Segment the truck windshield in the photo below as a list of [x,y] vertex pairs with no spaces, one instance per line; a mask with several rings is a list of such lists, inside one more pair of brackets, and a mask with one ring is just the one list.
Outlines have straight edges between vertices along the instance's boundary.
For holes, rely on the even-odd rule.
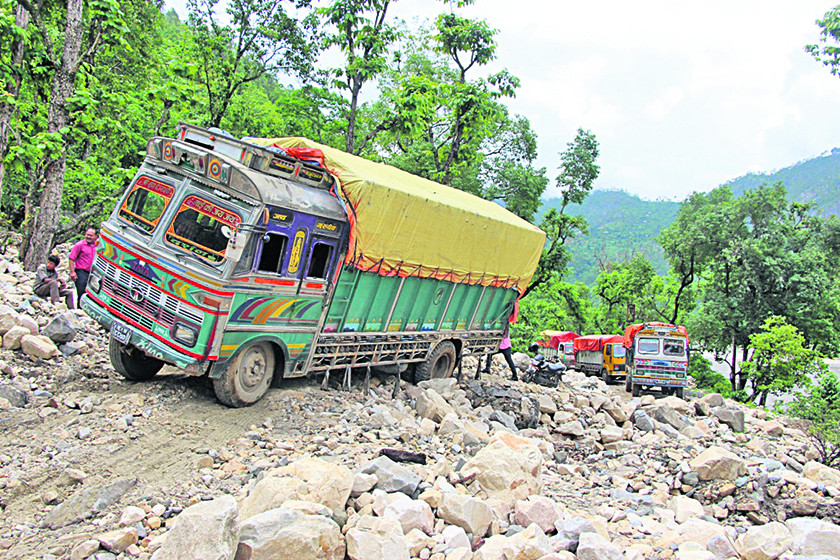
[[573,347],[573,343],[569,342],[565,343],[564,344],[564,353],[567,355],[573,355],[574,353]]
[[165,235],[166,242],[188,251],[215,265],[223,261],[228,238],[241,221],[241,217],[236,213],[206,200],[196,195],[190,195],[183,202]]
[[657,354],[659,351],[659,339],[653,338],[640,338],[637,344],[638,354]]
[[157,225],[166,207],[174,194],[174,187],[146,176],[141,176],[135,182],[120,209],[118,214],[121,219],[133,224],[148,233],[152,232]]
[[625,347],[621,344],[613,344],[613,358],[624,358],[626,355],[626,351]]
[[675,339],[665,339],[663,346],[663,354],[669,356],[685,356],[685,344],[683,340]]

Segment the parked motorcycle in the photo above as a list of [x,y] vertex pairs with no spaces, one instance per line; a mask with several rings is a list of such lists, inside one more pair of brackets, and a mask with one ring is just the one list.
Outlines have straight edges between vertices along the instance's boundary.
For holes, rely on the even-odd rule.
[[523,381],[536,383],[546,387],[557,387],[564,371],[566,370],[566,366],[560,361],[547,359],[542,354],[538,353],[539,346],[536,342],[529,345],[529,352],[535,355],[531,359],[530,364],[527,370],[523,375]]

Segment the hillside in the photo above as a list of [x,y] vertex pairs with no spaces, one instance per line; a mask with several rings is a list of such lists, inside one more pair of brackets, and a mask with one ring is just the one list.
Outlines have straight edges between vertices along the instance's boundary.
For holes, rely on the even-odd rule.
[[[618,261],[628,260],[635,254],[645,254],[660,274],[666,273],[668,267],[656,238],[660,230],[670,224],[679,210],[680,203],[665,201],[647,201],[623,191],[605,191],[597,190],[592,192],[582,206],[571,209],[571,213],[584,215],[590,226],[590,234],[573,240],[569,245],[572,256],[570,282],[581,281],[592,286],[598,274],[598,259]],[[773,172],[748,174],[728,182],[736,196],[764,184],[785,183],[790,200],[816,203],[823,214],[840,214],[840,148],[835,148],[825,154]],[[547,199],[540,210],[541,215],[550,207],[559,207],[561,199]]]
[[840,148],[835,148],[830,152],[776,171],[761,174],[751,173],[730,181],[730,185],[734,194],[739,195],[750,189],[766,184],[773,184],[780,181],[785,184],[790,199],[802,202],[813,202],[818,205],[823,214],[840,214]]
[[[579,281],[593,285],[598,274],[598,260],[611,261],[629,260],[634,254],[644,254],[650,259],[658,273],[663,274],[667,271],[667,264],[656,238],[660,230],[670,224],[677,215],[680,203],[664,201],[646,201],[622,191],[606,191],[596,190],[591,193],[582,206],[570,209],[571,214],[581,214],[587,219],[590,229],[590,234],[573,240],[568,244],[572,255],[572,272],[568,279],[573,282]],[[552,207],[559,207],[561,199],[551,199],[544,201],[540,214]]]

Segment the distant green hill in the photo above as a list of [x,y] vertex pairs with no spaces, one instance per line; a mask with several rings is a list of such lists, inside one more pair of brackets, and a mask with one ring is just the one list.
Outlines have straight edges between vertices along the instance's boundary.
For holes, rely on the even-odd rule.
[[[583,204],[570,210],[571,214],[582,214],[589,222],[590,234],[573,240],[568,244],[572,257],[572,272],[568,280],[573,282],[581,281],[592,286],[599,272],[598,261],[628,261],[634,254],[644,254],[654,265],[658,273],[664,274],[668,267],[656,238],[660,230],[670,224],[676,217],[680,204],[676,202],[658,201],[646,201],[622,191],[609,191],[595,190],[587,198]],[[545,200],[540,210],[541,214],[553,207],[559,208],[561,199]]]
[[[666,274],[668,267],[656,238],[659,232],[673,221],[679,209],[680,203],[665,201],[647,201],[622,191],[606,191],[596,190],[591,193],[582,206],[572,208],[570,212],[584,215],[590,226],[590,234],[573,240],[568,245],[572,255],[570,281],[581,281],[592,286],[599,272],[598,261],[628,261],[634,254],[645,254],[659,273]],[[743,194],[746,190],[780,181],[785,183],[790,200],[816,203],[823,214],[840,214],[840,148],[836,148],[825,154],[769,173],[751,173],[728,182],[736,196]],[[539,214],[544,213],[548,208],[560,206],[560,199],[544,200]]]
[[763,184],[773,184],[780,181],[785,184],[790,199],[802,202],[813,202],[817,204],[824,215],[831,214],[840,214],[840,148],[835,148],[830,152],[822,155],[773,172],[757,174],[751,173],[733,180],[728,183],[732,188],[734,194],[739,195],[749,189],[757,187]]

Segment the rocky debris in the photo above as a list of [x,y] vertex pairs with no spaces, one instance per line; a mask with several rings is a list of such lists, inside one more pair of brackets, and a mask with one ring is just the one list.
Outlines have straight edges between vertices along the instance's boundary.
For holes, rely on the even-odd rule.
[[[568,370],[557,389],[509,380],[507,365],[497,359],[482,380],[433,379],[415,386],[404,383],[393,398],[394,377],[374,374],[367,394],[356,382],[352,392],[323,391],[307,381],[272,390],[264,401],[246,410],[221,409],[204,381],[165,371],[151,383],[126,383],[108,365],[106,335],[82,313],[30,296],[31,272],[8,272],[8,255],[0,255],[0,273],[16,277],[0,310],[5,345],[0,354],[0,484],[0,555],[16,558],[120,560],[216,557],[229,559],[294,558],[463,560],[620,558],[624,560],[743,560],[776,557],[784,560],[840,558],[840,471],[823,466],[805,434],[786,418],[725,400],[719,395],[635,398],[594,378]],[[49,333],[48,325],[62,315],[76,331],[73,341],[47,357],[29,357],[12,339]],[[464,373],[475,371],[475,357],[464,357]]]
[[75,338],[77,330],[73,323],[74,316],[69,313],[61,313],[53,318],[42,330],[41,334],[47,337],[56,343],[65,343],[69,342]]

